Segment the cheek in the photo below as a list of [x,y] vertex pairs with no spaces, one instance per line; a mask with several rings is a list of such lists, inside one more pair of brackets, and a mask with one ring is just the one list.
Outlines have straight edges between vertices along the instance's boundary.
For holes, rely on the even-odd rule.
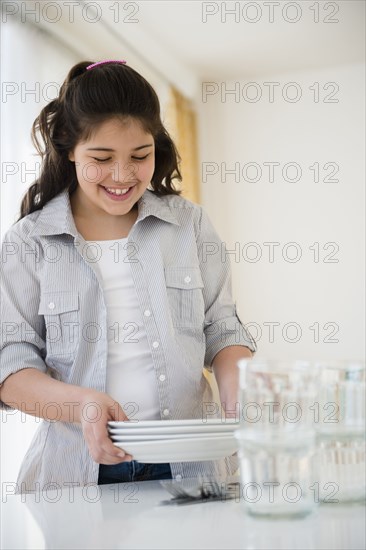
[[154,163],[145,163],[140,164],[134,163],[129,164],[128,167],[126,180],[136,178],[141,181],[146,181],[150,179],[153,173],[154,169]]
[[77,175],[79,180],[86,184],[91,183],[97,183],[103,179],[105,174],[104,175],[105,170],[99,165],[90,161],[89,163],[80,164],[77,168]]
[[155,166],[154,158],[152,161],[145,163],[143,167],[141,167],[140,171],[140,175],[141,179],[146,180],[150,180],[154,172]]

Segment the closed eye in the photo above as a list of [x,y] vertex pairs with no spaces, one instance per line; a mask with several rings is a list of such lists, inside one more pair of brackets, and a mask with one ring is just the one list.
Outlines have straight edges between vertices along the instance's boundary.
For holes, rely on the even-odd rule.
[[146,155],[142,157],[132,157],[133,160],[136,160],[141,161],[146,159],[149,155],[148,153],[147,155]]
[[92,157],[95,161],[99,162],[103,162],[102,163],[107,161],[112,159],[110,158],[112,157],[110,157],[103,159]]
[[[107,162],[107,161],[111,160],[111,157],[105,158],[100,158],[92,157],[95,161],[103,163],[103,162]],[[140,161],[145,160],[148,156],[149,158],[150,153],[142,157],[132,157],[133,160]]]

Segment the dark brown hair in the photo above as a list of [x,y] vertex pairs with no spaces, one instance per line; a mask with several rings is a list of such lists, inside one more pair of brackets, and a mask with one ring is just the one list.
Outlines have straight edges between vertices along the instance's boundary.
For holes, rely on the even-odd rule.
[[68,155],[80,141],[88,138],[96,126],[113,117],[125,118],[130,117],[140,122],[144,130],[153,136],[155,143],[155,169],[151,182],[152,191],[159,196],[171,194],[179,195],[180,191],[174,188],[173,179],[182,180],[179,168],[180,156],[171,138],[161,122],[159,99],[153,87],[137,72],[129,66],[118,63],[106,63],[87,70],[92,61],[83,61],[72,67],[60,89],[59,96],[44,107],[34,122],[32,128],[32,141],[42,159],[40,175],[28,189],[21,202],[20,219],[34,211],[41,209],[50,200],[67,188],[70,194],[77,188],[75,164],[69,160]]

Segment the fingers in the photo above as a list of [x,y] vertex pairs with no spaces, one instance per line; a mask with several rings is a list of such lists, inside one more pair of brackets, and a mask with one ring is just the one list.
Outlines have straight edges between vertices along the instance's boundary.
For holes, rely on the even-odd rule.
[[114,445],[108,435],[107,427],[99,422],[89,427],[86,427],[84,435],[88,445],[90,454],[95,462],[102,464],[116,464],[118,463],[132,460],[132,456],[124,452],[124,450]]
[[108,430],[108,421],[112,420],[123,421],[130,421],[120,405],[107,395],[99,393],[93,396],[96,413],[93,417],[90,413],[88,417],[81,420],[84,437],[89,449],[90,454],[96,463],[110,465],[133,460],[132,456],[124,452],[124,450],[114,445],[109,437]]

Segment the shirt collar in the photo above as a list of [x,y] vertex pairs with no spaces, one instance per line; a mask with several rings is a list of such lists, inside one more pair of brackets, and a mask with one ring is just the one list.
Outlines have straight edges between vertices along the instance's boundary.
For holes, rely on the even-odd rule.
[[[42,209],[30,234],[31,236],[40,235],[47,236],[45,235],[69,234],[75,237],[79,236],[74,220],[71,207],[69,193],[67,189],[65,189],[46,204]],[[146,190],[138,202],[138,215],[136,223],[151,215],[173,224],[180,225],[177,217],[164,198],[156,196],[151,190]]]

